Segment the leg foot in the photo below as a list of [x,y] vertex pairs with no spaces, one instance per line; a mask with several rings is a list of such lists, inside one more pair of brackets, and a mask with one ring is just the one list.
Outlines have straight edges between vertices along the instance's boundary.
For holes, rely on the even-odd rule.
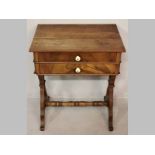
[[43,109],[41,110],[40,119],[40,130],[43,131],[44,131],[45,127],[45,110]]
[[113,131],[113,116],[109,116],[109,131]]
[[44,131],[45,127],[45,123],[44,118],[41,118],[40,131]]
[[40,131],[44,131],[46,129],[44,127],[40,126]]
[[109,127],[109,131],[113,131],[113,127],[111,127],[113,126]]

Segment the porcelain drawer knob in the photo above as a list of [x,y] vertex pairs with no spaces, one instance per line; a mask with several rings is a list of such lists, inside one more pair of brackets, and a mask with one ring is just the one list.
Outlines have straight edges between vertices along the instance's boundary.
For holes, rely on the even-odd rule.
[[76,61],[80,61],[81,60],[80,56],[76,56],[75,59]]
[[78,66],[75,70],[76,73],[80,73],[81,71],[81,70]]

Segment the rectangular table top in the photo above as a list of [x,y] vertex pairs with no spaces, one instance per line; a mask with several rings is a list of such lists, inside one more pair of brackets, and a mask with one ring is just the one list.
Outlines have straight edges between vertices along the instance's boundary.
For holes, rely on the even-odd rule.
[[37,27],[32,43],[30,49],[31,52],[125,52],[125,49],[118,30],[116,24],[64,24],[55,25],[45,24],[39,24]]

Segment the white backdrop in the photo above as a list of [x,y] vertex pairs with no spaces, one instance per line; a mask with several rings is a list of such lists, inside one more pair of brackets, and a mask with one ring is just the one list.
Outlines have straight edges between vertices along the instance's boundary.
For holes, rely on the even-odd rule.
[[[51,97],[55,100],[102,100],[106,91],[107,86],[107,82],[106,78],[100,77],[96,78],[88,77],[63,77],[57,76],[55,77],[46,77],[46,79],[48,79],[46,83],[47,89],[47,91],[50,97]],[[88,23],[93,24],[112,23],[116,23],[118,27],[120,33],[124,44],[126,49],[126,53],[122,55],[122,61],[120,71],[121,74],[117,76],[115,84],[114,97],[117,99],[127,99],[128,97],[128,58],[127,54],[128,50],[128,20],[63,20],[58,20],[54,19],[44,20],[39,19],[35,20],[27,20],[27,51],[28,51],[35,31],[37,24],[49,23],[54,24],[61,23],[59,24],[72,23]],[[37,76],[33,74],[34,72],[33,58],[32,53],[27,52],[27,62],[28,66],[27,71],[27,94],[28,98],[39,98],[39,84]]]

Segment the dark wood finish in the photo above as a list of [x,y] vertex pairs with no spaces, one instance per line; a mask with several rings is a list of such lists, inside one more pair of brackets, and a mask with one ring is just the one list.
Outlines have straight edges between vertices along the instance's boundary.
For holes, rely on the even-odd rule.
[[[109,111],[109,130],[112,131],[113,129],[113,92],[114,84],[116,76],[119,72],[122,52],[126,52],[120,36],[116,24],[109,24],[105,25],[101,24],[102,25],[38,25],[29,51],[33,52],[35,68],[35,72],[38,76],[40,84],[40,130],[44,131],[45,127],[45,107],[48,106],[107,106]],[[44,75],[75,75],[79,76],[84,75],[92,75],[109,76],[109,79],[107,91],[103,101],[94,101],[90,102],[82,101],[70,101],[66,102],[54,101],[50,101],[46,91]],[[78,57],[79,60],[75,59]]]

